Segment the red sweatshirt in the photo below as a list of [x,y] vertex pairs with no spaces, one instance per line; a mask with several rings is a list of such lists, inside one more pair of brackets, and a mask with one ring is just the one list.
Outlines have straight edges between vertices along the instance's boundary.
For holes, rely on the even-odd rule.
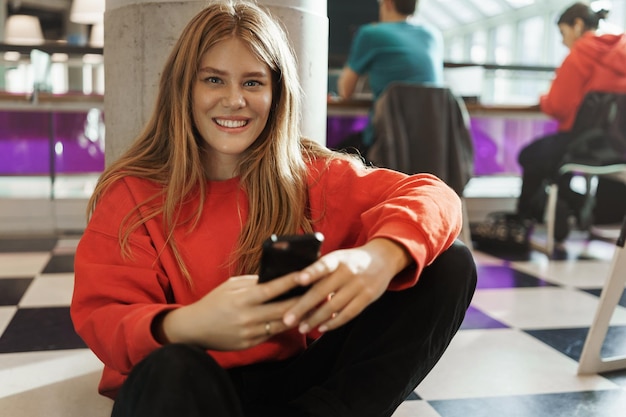
[[626,34],[617,35],[609,34],[598,36],[589,31],[576,41],[559,69],[548,93],[540,98],[540,107],[543,112],[559,121],[559,131],[567,131],[571,129],[579,107],[586,93],[591,91],[626,92]]
[[[75,287],[70,311],[77,332],[105,365],[99,389],[102,394],[113,398],[132,367],[160,346],[151,333],[151,322],[161,312],[194,302],[233,275],[225,263],[236,242],[247,213],[246,195],[240,190],[238,178],[208,183],[206,201],[200,222],[192,233],[188,233],[188,224],[175,231],[175,238],[196,286],[190,288],[165,242],[166,238],[161,216],[150,220],[131,235],[132,259],[121,257],[118,234],[125,217],[137,203],[152,196],[160,186],[146,180],[129,177],[116,183],[100,200],[77,247],[75,259]],[[438,179],[428,174],[409,176],[385,169],[367,170],[337,159],[326,171],[320,162],[309,167],[309,193],[312,218],[319,219],[314,228],[325,235],[321,253],[362,245],[376,237],[390,238],[404,246],[411,255],[418,267],[404,270],[392,282],[390,289],[399,290],[415,284],[423,267],[429,264],[455,240],[461,228],[461,205],[456,193]],[[305,350],[306,338],[294,329],[275,336],[265,343],[243,351],[210,352],[224,368],[290,357]],[[190,213],[197,201],[191,201],[184,210]]]

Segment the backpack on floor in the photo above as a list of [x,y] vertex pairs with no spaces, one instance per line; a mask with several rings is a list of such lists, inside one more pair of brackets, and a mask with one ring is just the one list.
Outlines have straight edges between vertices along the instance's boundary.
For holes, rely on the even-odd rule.
[[479,247],[520,251],[528,251],[530,248],[530,237],[533,230],[534,222],[515,213],[505,212],[493,212],[488,214],[485,220],[479,223],[471,224],[470,228],[472,240]]

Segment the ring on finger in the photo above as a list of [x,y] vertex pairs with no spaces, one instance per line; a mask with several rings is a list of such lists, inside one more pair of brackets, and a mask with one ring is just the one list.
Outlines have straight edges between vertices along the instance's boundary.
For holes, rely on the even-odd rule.
[[271,336],[271,325],[270,321],[266,321],[268,322],[265,322],[265,332],[267,336]]

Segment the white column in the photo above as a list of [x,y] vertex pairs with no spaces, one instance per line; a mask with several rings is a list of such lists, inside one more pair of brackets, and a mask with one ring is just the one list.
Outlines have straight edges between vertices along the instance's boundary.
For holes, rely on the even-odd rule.
[[[106,89],[104,103],[107,130],[105,154],[107,165],[119,156],[142,129],[152,113],[157,93],[160,74],[165,61],[182,30],[189,20],[207,4],[207,0],[106,0],[104,47]],[[258,0],[259,4],[265,6],[282,21],[296,52],[305,97],[303,104],[303,134],[322,143],[326,141],[326,110],[328,25],[326,1],[318,0]]]
[[6,24],[7,14],[7,7],[8,5],[7,0],[0,0],[0,42],[4,42],[5,22]]
[[[7,0],[0,0],[0,42],[4,42],[5,22],[6,24],[7,15],[6,10],[7,12],[7,4],[8,6]],[[5,71],[5,65],[0,67],[0,90],[6,90]]]
[[302,129],[302,134],[325,145],[326,141],[328,56],[328,33],[327,2],[323,0],[262,0],[258,3],[266,6],[275,17],[279,18],[283,24],[297,56],[299,77],[304,91]]
[[105,159],[107,166],[120,155],[140,132],[149,119],[153,109],[157,93],[160,73],[168,55],[183,27],[202,7],[204,1],[106,0],[104,28],[105,93],[104,102],[106,130]]

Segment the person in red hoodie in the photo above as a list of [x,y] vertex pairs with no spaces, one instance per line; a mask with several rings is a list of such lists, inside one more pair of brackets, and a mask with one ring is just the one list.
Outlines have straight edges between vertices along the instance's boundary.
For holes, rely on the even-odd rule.
[[[441,180],[429,174],[408,175],[394,171],[367,167],[357,157],[341,154],[300,136],[301,94],[295,59],[281,25],[253,1],[214,1],[194,17],[184,29],[163,69],[153,117],[126,152],[103,172],[89,202],[89,221],[76,250],[74,291],[70,312],[76,331],[105,365],[98,390],[114,400],[112,417],[171,417],[390,416],[438,362],[462,322],[476,286],[476,267],[470,250],[457,240],[462,220],[461,199]],[[320,258],[308,267],[264,283],[257,282],[262,244],[270,235],[314,233],[324,234]],[[299,286],[311,286],[303,295],[274,302],[275,297]]]
[[[591,91],[626,92],[626,38],[624,34],[602,34],[598,32],[599,22],[607,16],[608,11],[602,10],[595,12],[587,5],[579,2],[570,6],[562,13],[557,22],[564,44],[571,51],[557,70],[548,93],[540,97],[540,110],[558,121],[558,132],[534,141],[521,150],[518,161],[522,169],[522,188],[517,204],[518,215],[538,221],[542,221],[545,204],[545,183],[556,176],[570,139],[568,133],[572,127],[579,107],[585,95]],[[559,194],[554,237],[557,242],[563,241],[569,233],[569,216],[578,213],[584,200],[582,196],[569,188],[569,177],[564,177],[559,180]]]

